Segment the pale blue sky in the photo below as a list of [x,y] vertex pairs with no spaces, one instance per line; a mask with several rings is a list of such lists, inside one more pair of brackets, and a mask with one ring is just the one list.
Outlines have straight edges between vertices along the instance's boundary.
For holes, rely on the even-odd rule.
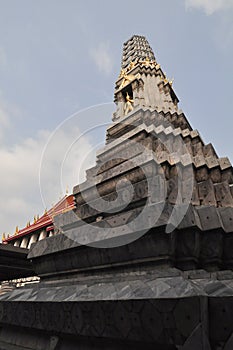
[[[231,142],[233,125],[232,112],[233,108],[232,69],[233,45],[233,0],[149,0],[145,2],[101,0],[96,1],[60,0],[42,0],[38,1],[24,0],[0,0],[0,154],[1,168],[0,231],[12,231],[17,223],[22,227],[36,212],[41,213],[43,205],[40,198],[38,172],[42,149],[50,133],[65,119],[79,110],[93,105],[112,102],[115,80],[119,73],[123,42],[134,34],[145,35],[154,51],[157,60],[169,77],[175,77],[174,88],[180,100],[180,105],[194,129],[198,129],[206,143],[212,142],[220,156],[229,156],[233,161],[233,155]],[[91,118],[79,117],[77,128],[82,132],[96,124],[111,121],[111,113],[104,109],[105,113],[98,113]],[[90,151],[94,136],[84,139],[82,153]],[[103,129],[97,133],[97,140],[104,140],[105,133]],[[56,201],[60,189],[56,189],[52,200]],[[51,166],[48,182],[52,179],[54,172]],[[77,168],[81,158],[77,158],[75,166]],[[76,183],[70,183],[71,188]]]

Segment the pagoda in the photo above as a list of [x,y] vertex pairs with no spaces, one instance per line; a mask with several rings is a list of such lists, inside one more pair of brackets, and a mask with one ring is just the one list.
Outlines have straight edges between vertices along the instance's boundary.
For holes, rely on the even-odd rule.
[[87,170],[85,182],[74,187],[75,207],[54,217],[54,226],[57,234],[32,244],[26,257],[40,281],[37,285],[25,286],[0,296],[0,349],[48,349],[52,350],[75,349],[99,349],[208,350],[228,350],[233,348],[233,324],[232,320],[233,292],[233,179],[232,166],[228,158],[219,158],[212,144],[205,144],[197,130],[193,130],[186,117],[178,105],[179,101],[173,87],[173,83],[165,74],[145,37],[135,35],[124,44],[120,74],[116,81],[114,95],[116,109],[112,117],[112,123],[106,130],[106,145],[97,153],[95,166]]

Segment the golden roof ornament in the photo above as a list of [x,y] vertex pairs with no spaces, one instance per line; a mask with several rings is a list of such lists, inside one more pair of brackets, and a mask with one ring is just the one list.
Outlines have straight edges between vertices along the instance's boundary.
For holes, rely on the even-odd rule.
[[160,75],[161,80],[165,83],[163,84],[168,84],[172,87],[174,80],[174,78],[171,79],[167,78],[166,73],[167,72],[164,72],[164,76],[162,75]]
[[170,86],[172,87],[173,86],[174,78],[172,78],[169,82]]
[[15,233],[13,234],[17,235],[19,232],[19,228],[20,227],[16,226]]
[[149,58],[150,57],[146,57],[145,61],[144,62],[145,65],[148,66],[149,66],[151,62]]
[[148,58],[150,57],[147,57],[143,60],[141,60],[138,62],[147,67],[149,67],[159,69],[160,67],[160,66],[157,62],[156,60],[152,60]]
[[6,234],[4,232],[2,235],[2,241],[5,241],[6,239]]
[[129,70],[131,70],[135,67],[136,63],[137,62],[131,61],[129,65]]
[[123,77],[123,78],[122,82],[119,88],[120,89],[127,85],[131,82],[137,77],[133,75],[129,75],[125,74]]
[[119,78],[125,77],[124,76],[126,73],[127,72],[123,69],[121,69],[119,76]]

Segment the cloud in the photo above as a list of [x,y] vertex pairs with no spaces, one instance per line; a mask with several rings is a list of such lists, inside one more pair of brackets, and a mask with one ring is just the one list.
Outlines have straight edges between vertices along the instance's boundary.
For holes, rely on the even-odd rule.
[[96,65],[100,72],[104,73],[105,75],[109,75],[111,72],[113,68],[113,60],[110,53],[109,52],[109,45],[106,43],[100,43],[96,48],[92,48],[90,51],[90,56],[93,61]]
[[[31,219],[37,214],[42,214],[45,207],[51,207],[52,203],[58,202],[61,193],[65,194],[65,189],[61,186],[68,184],[70,189],[79,182],[76,169],[82,162],[85,154],[90,151],[91,147],[87,138],[82,137],[79,144],[70,148],[71,143],[80,135],[80,130],[76,127],[69,131],[69,133],[62,129],[57,131],[56,138],[52,138],[53,142],[48,143],[48,138],[51,142],[51,132],[47,130],[42,130],[38,131],[35,137],[25,139],[22,143],[17,144],[10,148],[2,145],[0,149],[1,178],[0,187],[1,198],[0,201],[0,221],[1,223],[0,232],[12,232],[17,224],[20,228],[25,227],[27,221]],[[69,155],[64,167],[63,165],[65,156],[68,150]],[[41,173],[41,184],[39,184],[39,174]],[[41,154],[45,150],[44,155],[41,162]],[[41,198],[41,193],[45,202],[44,204]],[[61,165],[63,170],[61,175]]]
[[187,9],[194,8],[204,10],[207,15],[211,15],[216,12],[222,10],[226,10],[230,8],[233,8],[233,0],[185,0],[185,4]]
[[[87,136],[82,135],[78,127],[74,125],[73,120],[67,122],[67,125],[63,125],[52,133],[46,143],[44,143],[43,152],[38,173],[40,172],[40,189],[42,197],[46,207],[50,206],[52,201],[56,200],[59,195],[64,192],[67,184],[71,190],[72,187],[85,179],[84,174],[84,170],[79,173],[79,172],[86,160],[86,154],[90,153],[92,148]],[[84,168],[85,169],[93,165],[95,154],[93,154],[93,158],[89,160]]]

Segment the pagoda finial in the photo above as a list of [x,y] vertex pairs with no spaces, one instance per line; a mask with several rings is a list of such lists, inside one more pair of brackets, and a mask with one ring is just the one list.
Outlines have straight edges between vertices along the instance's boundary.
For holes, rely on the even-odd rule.
[[[116,82],[114,98],[117,108],[113,115],[113,121],[123,118],[136,110],[140,108],[149,108],[158,111],[166,112],[177,113],[178,111],[178,103],[179,101],[172,87],[173,79],[167,78],[166,74],[161,68],[160,64],[156,61],[155,56],[147,40],[144,36],[135,35],[124,43],[120,74]],[[133,100],[133,109],[132,106],[132,102]]]
[[2,242],[6,240],[6,236],[5,231],[2,235]]
[[166,73],[161,69],[160,64],[156,61],[155,56],[148,42],[144,36],[135,35],[124,43],[120,74],[116,82],[114,98],[117,108],[113,115],[113,121],[123,118],[138,108],[149,108],[164,113],[168,112],[175,113],[181,113],[178,109],[178,104],[179,100],[176,95],[172,86],[174,80],[167,78]]
[[150,64],[150,61],[156,61],[155,58],[154,54],[147,40],[144,36],[134,35],[126,42],[124,44],[122,59],[122,69],[124,69],[133,62],[140,60],[143,61],[147,62],[147,64]]

